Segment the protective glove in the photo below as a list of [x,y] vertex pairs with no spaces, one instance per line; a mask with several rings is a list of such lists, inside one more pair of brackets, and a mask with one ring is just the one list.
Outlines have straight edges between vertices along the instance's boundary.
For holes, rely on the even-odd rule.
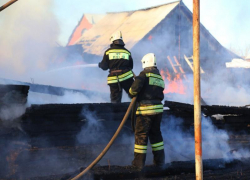
[[137,95],[133,95],[129,93],[128,95],[131,99]]
[[131,99],[137,95],[137,92],[133,92],[131,87],[129,90],[129,93],[128,94]]

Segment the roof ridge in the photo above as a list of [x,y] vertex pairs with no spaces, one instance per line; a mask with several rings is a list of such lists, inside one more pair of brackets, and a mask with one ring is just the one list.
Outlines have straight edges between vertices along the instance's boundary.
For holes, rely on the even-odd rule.
[[113,12],[108,12],[105,14],[110,14],[123,13],[127,13],[125,12],[130,13],[137,11],[145,11],[151,9],[157,8],[163,6],[168,5],[179,2],[179,3],[183,1],[181,0],[175,0],[175,1],[163,4],[157,5],[158,6],[153,6],[146,8],[135,10],[127,11]]

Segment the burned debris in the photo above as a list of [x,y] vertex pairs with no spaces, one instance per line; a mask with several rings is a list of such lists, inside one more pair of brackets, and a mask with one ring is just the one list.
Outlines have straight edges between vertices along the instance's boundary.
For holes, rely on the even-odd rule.
[[[190,97],[193,72],[193,51],[191,38],[192,34],[192,14],[182,1],[177,1],[170,3],[145,9],[126,12],[108,13],[99,17],[84,15],[68,41],[68,46],[55,48],[52,53],[48,50],[39,52],[47,56],[40,56],[35,53],[25,52],[22,61],[28,59],[33,63],[33,57],[39,60],[50,59],[49,66],[54,67],[62,62],[89,67],[86,65],[99,61],[104,50],[108,44],[107,40],[112,32],[120,28],[127,35],[126,44],[135,59],[139,59],[147,51],[155,51],[160,67],[160,74],[165,83],[165,96],[163,116],[164,134],[166,138],[165,145],[168,156],[168,160],[163,169],[150,165],[152,156],[148,157],[146,168],[141,171],[130,165],[131,161],[134,137],[133,129],[129,118],[111,149],[97,165],[81,179],[195,179],[195,164],[193,155],[194,131],[194,105],[167,100],[172,96],[182,96],[183,102]],[[84,69],[83,78],[89,78],[87,85],[74,82],[67,84],[68,88],[64,87],[35,84],[32,76],[31,83],[16,81],[12,83],[23,85],[0,85],[0,179],[71,179],[84,170],[102,150],[115,132],[121,121],[130,103],[111,104],[93,100],[96,95],[108,97],[98,80],[104,75]],[[250,173],[249,153],[250,145],[250,137],[249,133],[250,123],[250,106],[232,106],[212,105],[206,102],[206,98],[213,94],[216,85],[213,81],[215,77],[222,77],[218,82],[226,82],[224,87],[228,86],[239,90],[242,82],[236,83],[240,76],[233,77],[232,72],[225,67],[225,62],[239,57],[222,46],[209,32],[205,27],[201,25],[201,63],[200,70],[202,79],[208,87],[201,106],[203,121],[207,129],[213,129],[206,132],[204,147],[209,151],[204,162],[204,179],[249,179]],[[53,95],[62,98],[69,92],[73,94],[78,93],[91,99],[91,104],[84,101],[79,104],[56,104],[51,101]],[[45,93],[50,99],[50,104],[45,103],[37,104],[27,104],[28,92],[35,92],[35,99],[39,94],[43,98]],[[50,40],[44,44],[42,35],[40,44],[46,47],[51,46]],[[107,30],[107,22],[113,22]],[[135,61],[135,66],[139,68],[139,61]],[[29,45],[37,43],[27,41]],[[34,51],[41,46],[35,46]],[[76,77],[70,77],[70,82]],[[244,83],[249,82],[246,77]],[[61,68],[51,70],[54,72]],[[226,98],[220,97],[225,102]],[[28,66],[31,70],[33,66]],[[77,74],[77,78],[81,76]]]
[[[18,120],[19,125],[15,128],[9,129],[1,125],[1,144],[5,144],[7,149],[1,152],[1,157],[4,161],[1,166],[3,177],[8,178],[18,178],[22,177],[32,179],[67,179],[80,172],[75,170],[85,166],[95,157],[97,152],[101,150],[114,133],[120,122],[129,104],[130,103],[122,103],[118,105],[107,103],[100,103],[90,104],[61,104],[33,105],[27,109],[25,114]],[[166,164],[167,169],[163,171],[159,171],[153,167],[147,166],[144,173],[137,172],[130,166],[114,166],[111,158],[111,165],[107,166],[97,166],[90,172],[89,177],[96,179],[108,179],[114,177],[118,177],[121,179],[133,179],[142,177],[145,179],[156,177],[160,178],[165,176],[172,177],[186,177],[192,179],[194,170],[193,162],[179,162]],[[243,172],[242,179],[248,171],[247,164],[243,166],[240,161],[228,161],[219,160],[209,160],[205,161],[205,177],[218,176],[226,177],[225,172],[234,172],[233,176],[240,176],[241,168]],[[170,110],[164,110],[164,117],[175,116],[182,117],[183,121],[182,127],[188,131],[192,129],[193,123],[192,105],[181,103],[165,101],[165,105]],[[96,123],[101,124],[102,129],[97,129],[100,134],[94,137],[105,137],[103,141],[87,141],[83,144],[77,140],[77,136],[83,128],[87,126],[92,117],[87,115],[89,112],[96,115]],[[237,107],[202,106],[202,109],[206,110],[205,114],[208,116],[215,114],[225,114],[231,111],[235,114],[242,114],[249,117],[249,109]],[[120,135],[113,146],[112,152],[126,153],[131,148],[122,139],[123,136],[134,135],[128,120]],[[246,128],[244,135],[240,134],[230,137],[230,141],[232,146],[233,151],[227,153],[234,153],[242,144],[246,148],[250,148],[249,139],[246,135],[248,132]],[[235,125],[223,121],[220,125],[220,129],[228,128],[236,132],[239,130]],[[100,163],[104,165],[108,163],[110,157],[109,155]],[[55,168],[53,160],[61,164],[62,169]],[[28,170],[31,166],[37,169],[41,169],[40,173]],[[240,126],[243,122],[237,121],[238,117],[237,115],[234,120]],[[218,126],[218,120],[213,120],[214,125]],[[165,122],[169,118],[164,118]],[[86,130],[88,134],[92,132]],[[50,169],[46,168],[46,164]]]
[[[227,131],[231,131],[235,133],[243,133],[243,134],[250,131],[250,110],[248,106],[243,106],[239,107],[233,106],[211,105],[213,106],[206,105],[202,105],[201,108],[202,114],[205,116],[211,117],[211,119],[213,123],[217,128],[222,129],[226,129]],[[185,119],[185,123],[189,124],[189,126],[193,124],[193,112],[194,110],[193,105],[189,104],[170,101],[165,101],[165,106],[170,108],[170,114],[175,116],[178,117],[184,117]]]

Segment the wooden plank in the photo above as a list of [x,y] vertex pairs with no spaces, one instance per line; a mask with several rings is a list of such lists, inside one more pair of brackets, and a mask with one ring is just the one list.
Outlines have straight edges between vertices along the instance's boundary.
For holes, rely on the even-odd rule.
[[167,57],[175,73],[178,73],[175,67],[174,66],[172,61],[170,57],[168,55]]
[[184,58],[191,69],[193,72],[193,65],[188,59],[185,54],[184,57]]
[[176,63],[179,67],[180,72],[182,73],[184,78],[186,79],[186,76],[184,71],[181,65],[175,55],[174,58],[174,59]]
[[179,71],[180,69],[181,73],[185,73],[181,66],[181,65],[177,59],[175,55],[174,58],[175,61],[177,66],[179,66]]
[[[193,72],[193,63],[189,61],[189,59],[193,59],[193,57],[189,58],[185,56],[187,55],[184,55],[184,58],[191,69]],[[205,73],[203,69],[200,67],[200,73],[203,74]]]

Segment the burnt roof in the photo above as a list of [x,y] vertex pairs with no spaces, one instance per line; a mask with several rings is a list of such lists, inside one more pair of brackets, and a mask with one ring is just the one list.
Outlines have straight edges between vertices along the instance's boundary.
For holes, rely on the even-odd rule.
[[85,53],[87,53],[101,56],[108,46],[110,42],[108,40],[111,34],[118,30],[121,30],[123,34],[123,38],[125,42],[128,49],[130,49],[133,47],[142,39],[158,24],[181,2],[179,1],[175,2],[162,5],[158,6],[140,10],[125,12],[109,13],[104,16],[100,21],[89,30],[78,40],[77,44],[82,44]]

